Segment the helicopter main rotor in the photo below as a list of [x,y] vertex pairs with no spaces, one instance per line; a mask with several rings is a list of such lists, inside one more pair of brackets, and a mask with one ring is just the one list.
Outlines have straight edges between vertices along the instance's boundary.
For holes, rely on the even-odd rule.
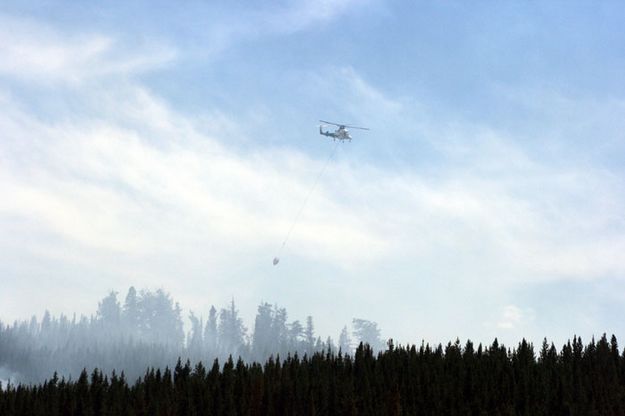
[[368,128],[362,127],[349,125],[341,124],[336,123],[323,120],[319,120],[320,122],[336,126],[340,128],[340,129],[351,128],[365,130],[371,130]]

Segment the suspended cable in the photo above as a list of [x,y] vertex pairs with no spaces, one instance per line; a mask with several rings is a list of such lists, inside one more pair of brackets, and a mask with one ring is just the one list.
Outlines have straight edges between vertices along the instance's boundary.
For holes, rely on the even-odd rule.
[[293,221],[281,246],[279,250],[278,256],[274,257],[273,262],[273,266],[277,265],[280,260],[280,256],[294,229],[299,220],[300,217],[308,203],[309,199],[316,188],[328,165],[331,159],[333,158],[340,141],[337,140],[328,157],[325,161],[305,199]]

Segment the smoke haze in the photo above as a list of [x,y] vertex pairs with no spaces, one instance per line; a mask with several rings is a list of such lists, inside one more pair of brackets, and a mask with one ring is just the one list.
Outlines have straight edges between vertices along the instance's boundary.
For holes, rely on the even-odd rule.
[[121,303],[115,292],[111,292],[99,302],[95,316],[53,316],[47,311],[40,320],[34,316],[28,321],[16,322],[10,325],[0,323],[0,380],[25,383],[42,382],[56,372],[59,377],[76,378],[84,368],[90,370],[96,368],[107,374],[122,373],[131,381],[141,376],[150,368],[173,368],[179,359],[211,366],[216,359],[222,364],[230,357],[241,358],[247,362],[264,362],[270,357],[285,357],[289,354],[310,355],[320,351],[349,354],[358,342],[369,343],[377,352],[385,347],[377,323],[362,319],[354,319],[351,324],[353,331],[348,331],[347,326],[335,337],[323,337],[317,333],[312,315],[303,320],[289,320],[286,309],[266,303],[259,304],[254,322],[249,326],[244,323],[233,300],[218,310],[212,306],[205,317],[192,312],[188,315],[190,326],[185,334],[181,306],[162,290],[137,292],[132,286]]

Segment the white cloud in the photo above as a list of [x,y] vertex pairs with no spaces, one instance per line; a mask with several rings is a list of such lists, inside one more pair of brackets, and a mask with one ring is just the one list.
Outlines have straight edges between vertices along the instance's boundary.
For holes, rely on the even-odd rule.
[[[349,66],[341,67],[330,66],[321,72],[312,72],[307,74],[304,85],[299,88],[304,89],[305,93],[320,99],[327,103],[327,110],[355,121],[359,121],[378,128],[374,134],[384,137],[384,145],[389,140],[385,137],[389,131],[396,131],[397,127],[401,127],[407,123],[414,124],[418,122],[419,117],[413,117],[409,120],[401,120],[400,116],[407,116],[406,105],[404,97],[391,97],[370,83],[354,68]],[[413,112],[420,110],[418,103],[410,102]],[[393,128],[384,130],[385,125]]]
[[313,26],[326,23],[336,19],[350,11],[363,7],[371,1],[367,0],[297,0],[295,1],[290,1],[283,5],[263,11],[261,20],[265,20],[266,29],[272,31],[279,33],[290,33],[302,30],[308,29]]
[[[178,241],[173,246],[200,244],[211,246],[220,244],[257,247],[278,242],[311,185],[309,172],[319,170],[320,162],[299,155],[258,152],[245,159],[221,147],[215,139],[193,129],[189,120],[172,112],[144,90],[137,89],[132,100],[113,100],[126,103],[118,110],[117,119],[130,120],[135,128],[130,130],[114,124],[93,120],[67,125],[43,125],[24,114],[13,113],[4,117],[3,125],[13,125],[15,137],[3,146],[2,153],[20,163],[10,163],[1,170],[1,182],[4,193],[10,196],[0,206],[5,215],[31,218],[70,239],[98,249],[140,253],[170,246],[166,241]],[[350,247],[341,247],[342,257],[364,258],[363,247],[369,247],[368,259],[377,239],[356,221],[347,218],[347,211],[328,198],[321,189],[314,204],[319,208],[317,215],[305,215],[295,234],[307,241],[306,249],[332,256],[341,243],[336,237],[340,234]],[[30,154],[39,154],[46,163],[42,166],[30,159]],[[297,165],[282,167],[284,158],[298,160]]]
[[112,75],[127,75],[159,67],[171,61],[176,55],[172,47],[161,44],[150,43],[143,45],[142,49],[124,50],[124,40],[106,35],[95,33],[91,34],[79,33],[63,33],[36,20],[19,19],[14,17],[0,15],[0,54],[3,58],[0,62],[0,73],[15,78],[43,83],[60,82],[75,84],[94,78]]
[[515,305],[506,305],[503,309],[500,319],[496,325],[498,329],[509,330],[518,329],[529,324],[535,319],[535,315],[532,309],[523,309]]
[[284,2],[265,2],[239,9],[232,13],[221,15],[217,22],[213,20],[212,15],[204,20],[206,25],[203,34],[197,35],[205,39],[201,49],[195,52],[201,54],[217,54],[241,42],[251,39],[257,40],[264,37],[288,35],[309,30],[315,30],[328,24],[334,23],[340,18],[349,13],[357,13],[376,1],[370,0],[291,0]]
[[[241,151],[230,148],[225,137],[242,135],[244,121],[221,114],[195,117],[175,111],[155,93],[124,78],[128,74],[162,64],[174,56],[157,48],[135,59],[135,51],[120,51],[120,39],[97,35],[75,38],[26,22],[14,22],[11,29],[0,29],[0,51],[10,58],[0,62],[0,72],[8,76],[45,82],[77,83],[113,74],[113,89],[95,85],[72,93],[78,95],[75,112],[45,119],[7,95],[0,97],[4,110],[0,115],[0,207],[0,245],[5,251],[2,266],[36,281],[54,270],[45,268],[53,264],[58,275],[77,265],[103,275],[85,282],[100,296],[106,289],[126,287],[130,282],[180,288],[193,307],[208,304],[203,291],[221,301],[237,291],[257,302],[256,286],[287,286],[267,269],[324,162],[294,150],[254,147]],[[410,296],[411,279],[427,279],[423,303],[431,300],[431,286],[439,285],[441,303],[449,300],[446,284],[501,295],[510,285],[536,280],[598,278],[624,274],[625,264],[620,254],[625,250],[625,198],[621,179],[598,167],[548,163],[535,157],[514,135],[491,128],[462,122],[437,124],[423,116],[418,102],[392,96],[370,83],[354,68],[333,68],[312,78],[311,86],[327,99],[328,107],[343,108],[344,115],[374,123],[369,142],[391,147],[388,136],[415,130],[439,152],[440,164],[425,170],[368,163],[346,157],[330,164],[293,233],[280,268],[288,265],[288,258],[335,274],[314,289],[317,300],[331,289],[353,303],[389,305],[369,300]],[[285,32],[332,20],[357,3],[348,2],[316,11],[307,3],[292,5],[269,20],[301,15],[296,24],[287,18]],[[508,304],[495,326],[501,329],[516,329],[531,322],[531,310]]]
[[[125,284],[131,276],[147,285],[176,286],[183,275],[188,286],[197,288],[184,294],[195,303],[198,286],[226,299],[243,279],[236,270],[254,271],[270,264],[323,163],[294,150],[255,148],[240,152],[227,147],[222,137],[241,133],[236,119],[184,116],[145,88],[123,83],[112,89],[90,89],[88,100],[98,102],[97,111],[82,110],[63,121],[44,122],[5,96],[0,123],[5,138],[0,142],[0,192],[8,197],[0,201],[1,245],[9,252],[23,252],[31,263],[53,261],[66,265],[87,265],[117,278],[99,281],[102,291]],[[396,273],[422,275],[429,270],[457,285],[487,285],[497,292],[520,282],[568,278],[597,278],[625,273],[625,264],[619,255],[624,247],[622,214],[624,203],[618,180],[599,170],[578,171],[569,167],[543,165],[533,159],[509,137],[491,129],[454,126],[438,136],[445,145],[440,148],[449,159],[430,175],[341,159],[331,163],[290,238],[281,267],[292,259],[329,268],[337,275],[333,288],[343,284],[351,296],[392,295],[393,286],[379,288],[379,276]],[[378,100],[395,118],[405,110],[403,105],[372,86],[352,69],[339,72],[336,81],[349,86],[347,93],[362,99],[365,107]],[[467,146],[460,142],[461,131],[474,146]],[[512,319],[501,319],[501,325],[513,325]]]

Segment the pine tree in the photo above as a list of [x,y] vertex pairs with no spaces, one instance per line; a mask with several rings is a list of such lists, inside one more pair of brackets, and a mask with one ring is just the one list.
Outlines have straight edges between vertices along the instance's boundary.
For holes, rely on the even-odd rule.
[[307,316],[306,322],[306,326],[304,332],[304,350],[308,355],[312,355],[315,347],[314,325],[312,316]]
[[350,339],[348,331],[347,326],[344,326],[339,336],[339,348],[342,354],[347,354],[347,355],[351,354],[351,339]]
[[223,354],[230,355],[240,355],[244,347],[244,341],[246,330],[235,306],[234,299],[232,299],[229,309],[222,309],[219,316],[219,335],[220,349]]
[[217,354],[218,341],[217,318],[217,312],[214,306],[211,306],[208,319],[206,325],[204,335],[204,341],[206,345],[208,352],[210,356],[216,356]]
[[122,319],[127,333],[137,337],[140,326],[140,315],[137,294],[135,289],[132,285],[129,289],[125,299],[122,314]]

